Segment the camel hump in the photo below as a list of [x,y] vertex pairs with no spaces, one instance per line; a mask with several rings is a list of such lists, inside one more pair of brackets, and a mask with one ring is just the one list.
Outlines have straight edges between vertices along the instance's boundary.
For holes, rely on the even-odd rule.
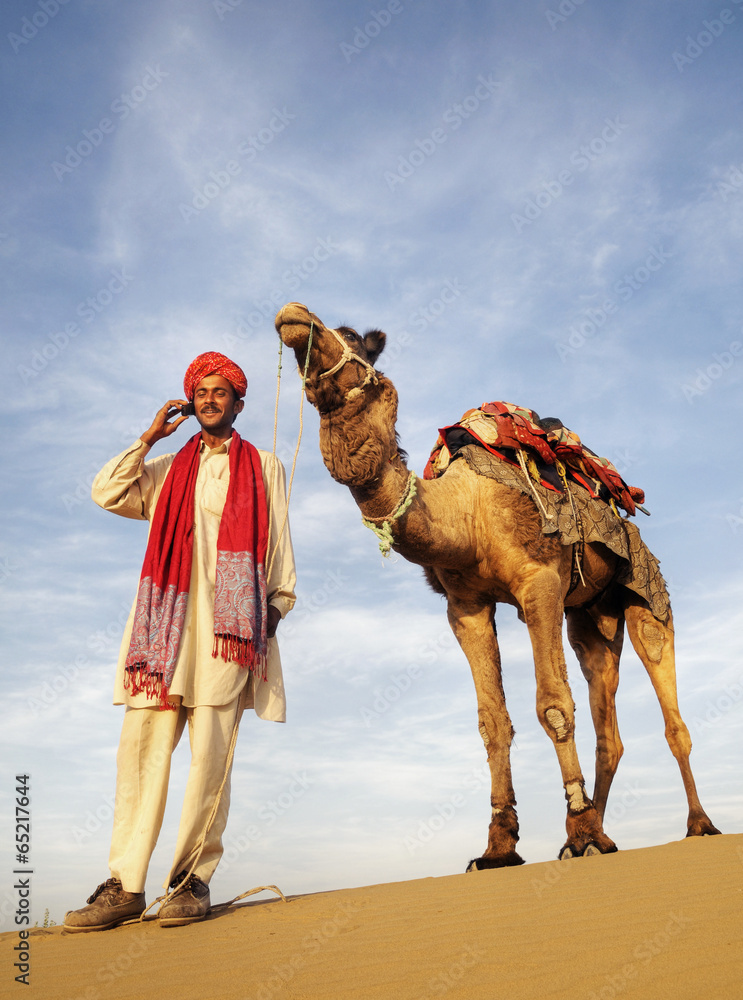
[[561,429],[566,425],[558,418],[554,417],[540,418],[537,415],[536,423],[546,432]]

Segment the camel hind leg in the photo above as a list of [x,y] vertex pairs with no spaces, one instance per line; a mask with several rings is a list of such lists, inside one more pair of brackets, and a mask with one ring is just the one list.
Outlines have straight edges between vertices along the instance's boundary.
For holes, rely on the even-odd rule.
[[701,805],[689,761],[692,744],[688,729],[683,721],[678,707],[673,629],[672,621],[665,625],[653,616],[646,603],[634,595],[628,595],[625,604],[625,619],[629,635],[636,653],[646,668],[659,701],[665,725],[665,736],[670,749],[678,764],[687,798],[689,809],[687,825],[687,836],[713,835],[721,833],[712,823]]
[[596,736],[595,780],[592,801],[603,822],[609,793],[623,750],[617,722],[615,698],[619,680],[619,662],[624,638],[624,621],[620,607],[596,605],[588,608],[566,608],[568,639],[577,657],[583,674],[588,683],[590,708]]

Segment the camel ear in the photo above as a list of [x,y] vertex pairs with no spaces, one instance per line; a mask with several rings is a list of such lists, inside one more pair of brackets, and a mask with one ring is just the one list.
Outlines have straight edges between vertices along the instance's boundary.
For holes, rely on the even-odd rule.
[[386,341],[386,334],[378,330],[370,330],[364,335],[363,339],[366,350],[369,363],[374,365],[385,347]]

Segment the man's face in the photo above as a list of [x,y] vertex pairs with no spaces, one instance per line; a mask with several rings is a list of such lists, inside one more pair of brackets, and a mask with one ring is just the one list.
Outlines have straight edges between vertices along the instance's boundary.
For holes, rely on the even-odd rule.
[[193,401],[196,418],[202,428],[209,433],[218,435],[222,432],[230,431],[235,418],[244,406],[244,401],[237,397],[233,387],[229,381],[220,375],[210,375],[201,380],[195,388]]

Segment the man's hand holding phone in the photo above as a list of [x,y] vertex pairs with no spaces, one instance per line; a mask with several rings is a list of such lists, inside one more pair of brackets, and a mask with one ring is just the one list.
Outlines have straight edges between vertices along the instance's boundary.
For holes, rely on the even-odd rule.
[[163,438],[168,436],[174,432],[180,424],[193,414],[193,404],[186,400],[180,399],[178,400],[169,400],[157,413],[149,429],[141,435],[141,440],[151,446]]

